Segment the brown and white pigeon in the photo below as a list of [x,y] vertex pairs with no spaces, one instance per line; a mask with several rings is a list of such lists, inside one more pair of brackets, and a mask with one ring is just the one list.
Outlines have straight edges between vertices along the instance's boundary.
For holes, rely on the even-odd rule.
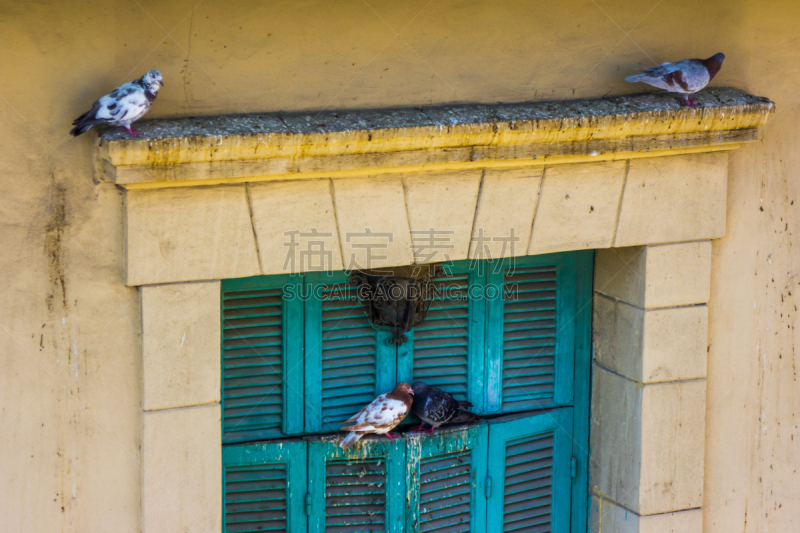
[[74,137],[83,133],[95,125],[104,124],[123,127],[133,136],[137,136],[138,132],[131,128],[131,124],[146,114],[156,97],[159,90],[163,85],[162,76],[158,70],[151,70],[140,78],[121,85],[109,94],[98,99],[93,105],[91,109],[76,119],[73,123],[74,128],[70,132]]
[[408,383],[401,382],[391,392],[381,395],[341,424],[355,423],[341,428],[350,432],[343,440],[340,445],[343,450],[354,444],[366,434],[383,434],[393,442],[395,435],[391,435],[391,430],[399,424],[407,415],[411,408],[414,391]]
[[430,386],[421,381],[415,381],[412,386],[414,395],[412,410],[423,422],[415,431],[420,431],[426,422],[431,426],[428,431],[431,436],[434,430],[444,424],[466,423],[476,419],[477,415],[466,409],[473,405],[468,402],[459,402],[451,395],[445,391],[436,387]]
[[696,103],[688,95],[698,92],[710,82],[720,69],[725,56],[720,52],[707,59],[686,59],[672,63],[664,63],[658,66],[643,69],[644,73],[627,77],[625,80],[630,83],[642,82],[658,88],[664,89],[669,92],[684,94],[683,102],[690,107],[697,107]]

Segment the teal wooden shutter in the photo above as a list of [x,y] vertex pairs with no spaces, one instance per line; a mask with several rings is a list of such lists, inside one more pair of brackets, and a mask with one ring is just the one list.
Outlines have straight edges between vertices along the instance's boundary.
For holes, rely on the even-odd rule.
[[406,518],[406,531],[411,532],[427,532],[450,533],[463,532],[484,533],[486,526],[486,500],[483,486],[487,471],[488,427],[484,424],[453,430],[444,430],[432,437],[420,436],[407,438],[407,484],[408,499]]
[[323,431],[339,431],[340,423],[354,414],[380,394],[391,391],[396,383],[396,348],[388,342],[390,336],[389,332],[377,331],[371,326],[357,297],[356,288],[345,273],[316,273],[307,276],[309,296],[305,306],[306,404],[305,431],[309,433]]
[[302,399],[303,395],[302,318],[302,301],[293,295],[298,288],[297,281],[289,276],[272,276],[222,281],[222,383],[223,443],[241,442],[270,438],[301,432],[303,425]]
[[[469,297],[470,287],[482,288],[485,276],[477,269],[470,269],[468,261],[461,261],[446,266],[444,274],[435,278],[436,296],[429,309],[426,320],[414,328],[408,344],[400,347],[401,352],[398,358],[400,380],[413,381],[420,380],[447,391],[460,401],[471,401],[476,412],[482,411],[484,391],[484,358],[485,298]],[[405,358],[403,350],[411,352],[413,358]]]
[[573,386],[576,299],[575,301],[575,255],[562,253],[509,259],[493,264],[489,279],[487,343],[487,412],[510,412],[556,405],[568,405],[572,402]]
[[405,443],[402,439],[394,444],[381,436],[379,439],[367,439],[347,450],[342,450],[336,441],[309,441],[309,491],[311,499],[311,510],[309,522],[309,531],[333,533],[380,532],[400,533],[404,531],[404,512],[406,495],[405,478]]
[[526,417],[517,416],[506,421],[496,421],[490,425],[488,469],[492,487],[487,506],[487,532],[567,532],[570,527],[570,508],[571,478],[570,474],[572,409],[566,408]]
[[276,532],[305,532],[307,527],[305,508],[306,482],[306,442],[284,442],[277,443],[223,446],[223,524],[225,533]]
[[572,488],[572,501],[570,510],[573,533],[585,533],[588,520],[589,497],[588,492],[589,478],[588,474],[589,456],[589,448],[591,372],[591,325],[594,251],[576,252],[575,293],[576,302],[575,323],[575,366],[573,408],[573,428],[570,436],[573,446],[574,466]]

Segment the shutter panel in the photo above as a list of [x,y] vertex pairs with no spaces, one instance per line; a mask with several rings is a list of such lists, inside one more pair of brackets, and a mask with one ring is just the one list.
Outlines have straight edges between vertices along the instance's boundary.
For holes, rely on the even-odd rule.
[[481,412],[484,393],[483,387],[484,357],[483,337],[485,329],[485,298],[469,298],[470,287],[482,287],[483,277],[478,269],[469,269],[469,263],[461,261],[454,264],[445,269],[445,274],[435,278],[436,296],[429,309],[426,319],[414,329],[409,342],[413,356],[411,378],[407,378],[408,372],[402,370],[404,362],[402,354],[407,347],[400,347],[399,375],[410,383],[418,379],[447,391],[460,401],[471,401],[476,412]]
[[309,492],[311,496],[311,514],[309,530],[329,533],[384,532],[400,533],[404,531],[405,481],[404,473],[405,455],[405,441],[401,439],[394,444],[383,437],[376,439],[368,437],[350,449],[342,450],[336,441],[314,441],[309,443]]
[[302,431],[302,409],[293,408],[302,396],[302,367],[302,339],[296,335],[302,331],[302,302],[296,298],[284,299],[284,286],[291,283],[288,275],[224,281],[222,287],[222,376],[223,442],[227,443],[278,437]]
[[571,403],[574,356],[574,321],[576,306],[574,287],[574,254],[553,254],[504,261],[490,276],[491,285],[502,288],[501,298],[489,298],[488,347],[488,410],[510,412]]
[[407,439],[407,483],[409,499],[407,514],[407,527],[410,532],[458,533],[463,532],[483,533],[485,529],[485,513],[486,501],[482,485],[486,475],[487,462],[488,429],[486,424],[454,430],[443,430],[432,437],[420,436]]
[[572,409],[563,409],[542,414],[495,422],[490,425],[488,470],[493,489],[488,501],[487,512],[488,532],[525,532],[538,533],[568,531],[570,522],[570,504],[571,478],[570,474],[571,440],[569,436],[572,420]]
[[339,431],[340,423],[354,414],[380,394],[390,391],[394,388],[396,358],[394,346],[388,343],[390,333],[375,330],[371,325],[357,297],[357,290],[345,274],[330,275],[319,273],[308,276],[312,293],[306,304],[306,432]]
[[306,442],[284,442],[282,443],[229,446],[223,447],[223,492],[224,496],[223,515],[224,533],[235,533],[305,531],[307,526],[304,505],[306,490]]

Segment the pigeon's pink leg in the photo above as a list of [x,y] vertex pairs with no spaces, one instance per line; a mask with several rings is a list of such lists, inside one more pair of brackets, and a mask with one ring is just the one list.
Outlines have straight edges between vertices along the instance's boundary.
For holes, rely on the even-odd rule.
[[394,440],[395,436],[390,433],[392,432],[388,432],[384,434],[387,438],[389,438],[392,444],[394,443]]
[[413,431],[416,432],[420,432],[425,424],[425,422],[423,422]]
[[429,436],[432,436],[435,428],[432,424],[429,430],[427,430]]
[[688,96],[684,96],[683,103],[689,107],[694,108],[698,107],[698,104],[687,95]]
[[141,135],[141,132],[138,131],[134,129],[130,126],[125,126],[125,128],[131,136],[135,137]]

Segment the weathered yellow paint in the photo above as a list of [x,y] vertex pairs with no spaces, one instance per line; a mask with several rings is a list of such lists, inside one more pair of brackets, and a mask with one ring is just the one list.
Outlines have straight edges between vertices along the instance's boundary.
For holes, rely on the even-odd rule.
[[310,179],[346,177],[362,177],[423,172],[461,171],[491,169],[519,169],[549,165],[570,164],[603,161],[621,161],[631,159],[659,157],[736,150],[742,146],[738,143],[720,145],[688,147],[669,150],[655,150],[647,152],[630,152],[626,151],[593,155],[554,156],[523,160],[504,160],[484,159],[477,161],[470,161],[424,164],[395,167],[380,167],[289,173],[263,174],[252,174],[247,170],[243,176],[237,176],[209,178],[202,177],[198,179],[194,169],[182,169],[171,176],[177,178],[166,181],[124,182],[124,187],[129,190],[150,189],[169,187],[187,187],[269,181],[284,181],[290,179]]

